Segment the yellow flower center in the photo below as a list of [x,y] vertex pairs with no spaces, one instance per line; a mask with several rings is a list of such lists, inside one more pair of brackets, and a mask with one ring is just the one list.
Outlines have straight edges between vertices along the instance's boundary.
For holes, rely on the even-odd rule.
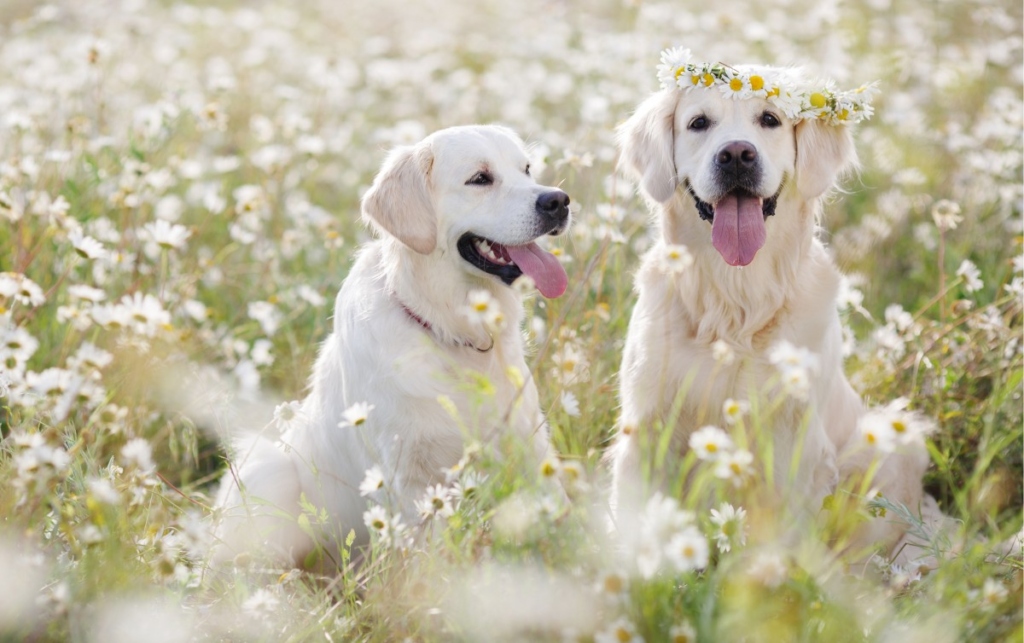
[[485,312],[488,308],[488,304],[485,302],[478,302],[473,305],[474,310],[478,312]]
[[556,474],[556,470],[554,466],[551,462],[546,461],[542,466],[541,471],[542,475],[546,477],[550,477]]
[[873,444],[876,442],[876,436],[872,433],[868,433],[867,432],[866,437],[868,443]]
[[841,120],[847,120],[847,119],[849,115],[849,111],[848,110],[844,108],[837,115],[838,119]]
[[771,97],[772,96],[779,96],[780,94],[780,89],[777,87],[773,87],[769,92],[768,90],[767,96]]
[[688,557],[689,558],[694,556],[695,554],[695,550],[692,546],[686,545],[688,546],[684,547],[683,552],[684,556]]
[[907,427],[906,427],[905,423],[900,420],[894,420],[892,423],[892,427],[895,432],[901,434],[905,432]]
[[612,575],[605,578],[604,585],[605,591],[612,594],[620,593],[624,589],[624,584],[621,578],[614,575]]
[[738,464],[739,463],[732,462],[734,463],[730,463],[729,467],[733,473],[737,475],[738,476],[743,472]]
[[675,635],[672,639],[672,643],[692,643],[690,637],[686,634],[681,633]]
[[809,99],[811,104],[814,108],[823,108],[826,104],[826,97],[822,94],[817,92],[812,94]]
[[751,76],[749,80],[751,88],[756,91],[763,89],[764,85],[764,81],[762,77],[755,75]]
[[700,81],[700,76],[698,75],[691,75],[691,81],[693,85],[697,85]]
[[629,643],[633,638],[632,634],[624,628],[621,627],[616,629],[615,633],[616,639],[622,643]]
[[737,92],[743,88],[743,83],[741,79],[737,78],[730,79],[729,85],[730,89]]
[[685,67],[681,65],[675,72],[674,76],[677,80],[681,74],[685,71]]
[[378,530],[379,531],[384,529],[385,525],[383,521],[379,519],[375,519],[372,524],[374,529]]
[[364,423],[365,423],[366,419],[365,417],[361,417],[356,419],[353,423],[354,426],[358,426]]
[[718,448],[716,444],[712,443],[708,443],[706,447],[706,450],[711,453],[713,453],[717,452]]
[[703,75],[703,81],[705,85],[709,87],[713,84],[715,79],[713,75],[709,73]]

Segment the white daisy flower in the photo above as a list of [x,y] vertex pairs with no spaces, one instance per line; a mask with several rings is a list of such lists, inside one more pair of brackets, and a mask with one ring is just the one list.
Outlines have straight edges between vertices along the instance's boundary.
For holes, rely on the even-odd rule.
[[636,627],[626,617],[622,617],[611,623],[607,628],[594,634],[594,639],[595,643],[644,643],[643,637],[636,631]]
[[746,545],[746,526],[745,522],[746,512],[742,507],[736,508],[728,503],[722,503],[718,509],[711,509],[711,522],[717,527],[717,531],[711,536],[716,539],[717,548],[724,553],[729,552],[734,544],[741,546]]
[[279,404],[275,407],[274,414],[274,420],[280,431],[286,431],[300,422],[303,416],[302,411],[302,404],[298,401],[290,401]]
[[694,258],[686,246],[677,244],[666,244],[658,259],[658,264],[661,270],[668,274],[680,274],[694,264]]
[[952,201],[943,198],[934,204],[931,211],[932,217],[937,227],[941,230],[949,230],[956,229],[959,223],[963,222],[963,217],[960,216],[961,209],[960,205]]
[[191,233],[187,228],[181,225],[171,223],[164,219],[159,219],[144,226],[143,231],[147,239],[166,249],[180,249],[184,246]]
[[343,420],[337,424],[339,428],[354,427],[360,426],[367,421],[370,413],[376,407],[368,402],[360,402],[352,405],[343,412]]
[[154,468],[154,464],[152,460],[152,448],[149,442],[143,438],[133,438],[126,443],[122,448],[120,452],[121,457],[126,466],[133,466],[142,471],[146,472],[150,471]]
[[673,536],[666,548],[666,558],[680,573],[702,569],[707,566],[709,558],[709,547],[706,539],[696,527],[692,526]]
[[715,476],[721,479],[730,481],[736,487],[740,487],[744,481],[752,475],[752,469],[753,455],[748,451],[741,449],[727,451],[720,455],[715,464],[715,468],[714,472]]
[[77,284],[68,287],[67,292],[72,299],[94,303],[100,302],[106,299],[106,294],[103,290],[86,285],[81,284]]
[[446,489],[441,483],[436,485],[428,486],[423,497],[416,502],[416,508],[421,518],[425,519],[429,519],[437,515],[447,518],[454,514],[454,509],[451,502],[451,495],[450,490]]
[[468,293],[467,305],[462,309],[465,316],[471,321],[484,324],[493,316],[498,308],[498,303],[494,298],[489,291],[482,289],[474,289]]
[[387,513],[384,507],[380,505],[375,505],[363,514],[364,523],[372,533],[381,535],[385,534],[390,524]]
[[727,70],[726,75],[718,85],[720,92],[727,98],[738,100],[751,98],[755,95],[751,89],[747,75],[742,73],[735,73]]
[[617,570],[609,570],[598,576],[595,588],[598,595],[616,602],[623,600],[627,597],[629,586],[629,577],[624,573]]
[[247,308],[248,317],[258,322],[264,334],[268,336],[273,336],[278,329],[283,318],[282,315],[275,305],[267,301],[257,301],[248,303]]
[[886,453],[894,451],[896,443],[896,435],[893,429],[891,421],[883,413],[875,412],[869,412],[861,418],[858,426],[859,431],[865,444]]
[[699,459],[704,460],[715,461],[732,448],[732,440],[725,432],[714,426],[709,425],[699,429],[692,434],[689,439],[689,446],[696,454]]
[[960,266],[956,272],[957,276],[963,277],[965,290],[970,293],[980,290],[985,285],[980,278],[980,271],[972,261],[968,260],[963,260]]
[[662,88],[676,87],[680,77],[684,75],[685,68],[691,57],[691,53],[688,48],[678,47],[665,49],[661,54],[660,58],[661,62],[657,67],[657,76]]
[[559,399],[563,410],[571,417],[579,417],[580,415],[579,403],[575,395],[570,390],[563,390]]
[[730,425],[734,425],[740,421],[745,414],[749,412],[750,404],[746,401],[738,401],[728,397],[723,404],[722,411],[725,422]]
[[106,251],[102,243],[91,237],[83,235],[80,229],[75,229],[68,235],[68,239],[71,243],[73,248],[78,255],[88,260],[100,259],[106,257]]
[[748,568],[747,573],[753,580],[768,588],[778,588],[788,577],[788,569],[785,561],[780,554],[772,552],[762,552],[755,557]]
[[359,487],[360,496],[367,496],[383,488],[385,482],[383,473],[379,465],[375,465],[365,472],[365,476]]
[[697,639],[695,630],[691,624],[684,622],[671,627],[669,631],[669,643],[696,643]]

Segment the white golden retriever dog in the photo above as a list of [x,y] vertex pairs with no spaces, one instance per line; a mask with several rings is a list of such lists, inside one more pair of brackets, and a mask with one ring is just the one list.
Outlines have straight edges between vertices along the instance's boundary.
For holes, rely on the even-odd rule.
[[[270,550],[285,560],[301,561],[313,550],[315,537],[329,553],[338,549],[330,534],[344,536],[353,528],[360,544],[368,539],[362,516],[368,505],[358,489],[368,469],[377,464],[383,473],[387,497],[410,525],[416,518],[415,504],[429,485],[444,481],[443,471],[459,462],[467,437],[488,442],[512,431],[540,461],[549,451],[547,430],[525,361],[521,331],[522,305],[513,281],[526,273],[545,297],[559,297],[567,287],[567,275],[555,257],[538,246],[537,238],[562,233],[570,224],[569,198],[563,191],[535,183],[523,143],[511,130],[497,126],[466,126],[440,130],[416,145],[393,150],[362,202],[363,218],[381,233],[380,238],[362,248],[336,299],[333,332],[322,346],[297,422],[277,442],[260,436],[240,441],[217,500],[224,516],[215,533],[219,543],[215,557],[224,560],[244,551]],[[465,313],[471,291],[486,291],[505,317],[504,325],[490,328]],[[302,495],[315,507],[326,509],[329,524],[311,536],[296,523]],[[495,388],[494,397],[484,404],[458,385],[466,369],[486,376]],[[343,427],[346,409],[363,402],[373,406],[365,423]],[[468,436],[438,400],[442,394],[454,402],[463,423],[478,432]],[[518,386],[508,369],[516,369],[526,383]]]
[[[841,323],[835,304],[841,276],[817,234],[821,199],[857,162],[850,127],[817,119],[791,119],[777,104],[761,96],[735,100],[717,87],[666,88],[648,98],[619,129],[620,167],[635,180],[657,216],[661,237],[644,257],[635,281],[639,297],[631,317],[620,375],[621,416],[610,458],[613,470],[612,513],[626,523],[645,497],[641,473],[646,456],[642,447],[656,424],[674,425],[674,453],[685,451],[689,436],[703,425],[727,426],[722,405],[729,398],[744,400],[778,378],[771,351],[783,342],[812,352],[818,362],[803,396],[784,394],[781,384],[769,397],[780,405],[772,419],[775,479],[784,478],[795,455],[800,452],[794,485],[806,498],[802,506],[816,510],[841,478],[865,471],[872,457],[855,438],[864,407],[843,372]],[[928,460],[923,449],[886,458],[871,483],[888,497],[915,509],[925,502],[920,481]],[[869,522],[858,541],[892,546],[904,531],[895,523],[881,519]],[[677,269],[665,258],[676,244],[686,246],[694,263]],[[781,73],[768,67],[738,67],[740,75]],[[730,363],[720,358],[723,352],[734,356]]]

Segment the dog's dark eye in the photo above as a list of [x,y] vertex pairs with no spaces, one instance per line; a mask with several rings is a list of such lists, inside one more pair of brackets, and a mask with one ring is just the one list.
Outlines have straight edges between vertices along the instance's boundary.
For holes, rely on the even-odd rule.
[[704,115],[700,115],[690,121],[688,129],[692,131],[699,131],[706,130],[710,126],[710,122],[708,118]]
[[530,171],[530,166],[528,163],[525,168],[525,173],[527,176],[531,176]]
[[470,180],[466,182],[466,185],[479,185],[484,186],[493,184],[493,177],[488,173],[484,172],[480,172],[473,176]]
[[762,115],[760,120],[762,125],[767,128],[775,128],[780,126],[781,122],[777,116],[770,112],[766,111]]

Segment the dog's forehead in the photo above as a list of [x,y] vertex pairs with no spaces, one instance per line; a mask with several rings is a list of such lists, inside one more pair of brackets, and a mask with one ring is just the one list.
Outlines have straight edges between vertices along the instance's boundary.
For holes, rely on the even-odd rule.
[[522,142],[513,134],[503,128],[490,126],[474,126],[476,127],[453,128],[441,132],[432,145],[435,156],[445,166],[460,171],[484,165],[493,166],[502,166],[509,165],[517,167],[526,163],[528,158]]

